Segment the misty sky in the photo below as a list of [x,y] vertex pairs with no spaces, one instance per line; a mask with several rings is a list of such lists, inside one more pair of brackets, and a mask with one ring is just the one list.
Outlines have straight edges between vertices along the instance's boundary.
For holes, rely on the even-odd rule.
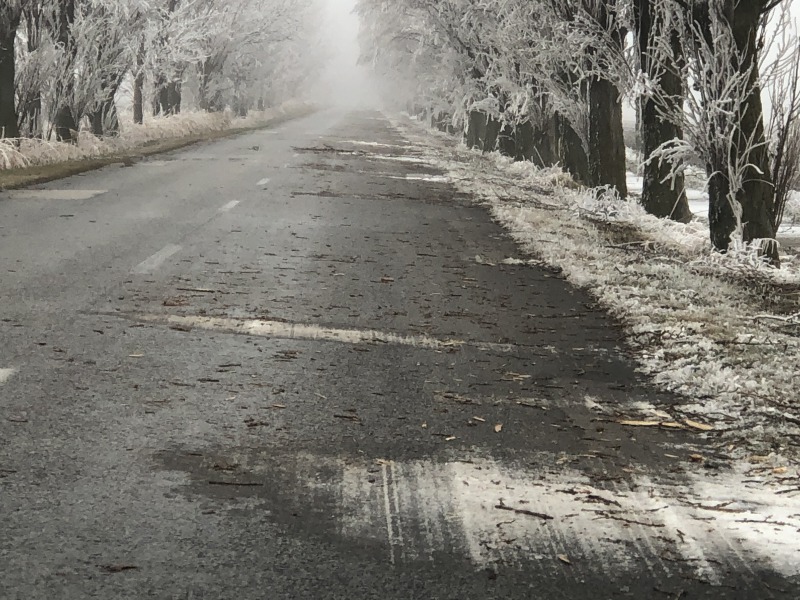
[[359,21],[353,10],[356,0],[327,0],[325,28],[333,54],[328,73],[323,79],[323,89],[330,95],[325,99],[339,105],[375,105],[375,95],[368,82],[365,69],[358,67],[357,62],[359,53],[358,40]]
[[[331,103],[348,106],[373,106],[378,103],[376,94],[367,77],[366,70],[357,66],[359,51],[358,41],[359,21],[353,11],[356,0],[326,0],[326,25],[325,29],[333,54],[327,74],[323,78],[321,84],[323,97]],[[624,110],[624,121],[629,125],[635,124],[635,111],[626,103]],[[793,19],[800,19],[800,2],[791,2],[790,9]]]

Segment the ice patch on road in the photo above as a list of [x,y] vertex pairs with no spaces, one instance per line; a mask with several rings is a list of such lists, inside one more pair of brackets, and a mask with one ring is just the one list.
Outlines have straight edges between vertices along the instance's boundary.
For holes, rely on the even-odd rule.
[[15,374],[17,370],[13,368],[4,368],[0,370],[0,384],[3,384],[10,380]]
[[428,165],[429,163],[425,160],[417,158],[405,156],[397,156],[374,154],[372,154],[368,157],[377,160],[400,162],[412,164],[423,165]]
[[12,190],[0,192],[0,197],[9,200],[17,200],[76,201],[87,200],[107,192],[107,190],[88,190],[66,189],[26,189],[22,190]]
[[339,143],[345,144],[358,145],[370,147],[382,148],[386,148],[407,149],[412,147],[410,146],[406,146],[390,144],[375,142],[371,141],[349,140],[344,140]]
[[447,183],[451,181],[449,177],[445,176],[435,175],[407,175],[403,178],[410,181],[421,181],[439,183]]
[[800,536],[800,493],[777,495],[775,489],[737,473],[711,479],[692,476],[685,485],[655,483],[648,475],[634,476],[629,484],[611,484],[604,489],[593,486],[585,476],[569,469],[516,470],[491,460],[440,463],[420,461],[406,463],[381,461],[373,479],[363,467],[342,466],[341,497],[344,518],[340,520],[341,533],[348,537],[381,539],[387,544],[390,560],[432,560],[437,553],[460,548],[479,569],[500,565],[527,568],[532,561],[544,569],[560,569],[558,555],[566,555],[577,572],[598,568],[618,574],[638,572],[644,564],[654,577],[687,569],[712,584],[722,584],[727,572],[776,571],[786,576],[800,575]]
[[447,339],[439,339],[422,335],[406,335],[374,330],[344,329],[326,327],[314,324],[288,323],[284,321],[250,320],[193,316],[161,315],[130,315],[129,318],[145,322],[156,323],[160,322],[189,331],[194,328],[213,331],[271,338],[332,342],[351,344],[379,344],[403,346],[441,351],[454,351],[466,345],[483,351],[512,352],[520,347],[515,345],[488,342]]

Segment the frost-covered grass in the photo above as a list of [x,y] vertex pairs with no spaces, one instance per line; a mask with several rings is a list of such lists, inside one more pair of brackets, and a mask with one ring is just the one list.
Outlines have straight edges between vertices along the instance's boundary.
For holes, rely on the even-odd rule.
[[99,138],[86,131],[80,131],[78,144],[24,138],[15,140],[9,139],[0,139],[0,170],[42,166],[66,162],[101,158],[124,154],[160,141],[193,138],[226,131],[259,127],[279,118],[300,115],[308,111],[309,105],[297,102],[289,102],[278,107],[260,111],[253,111],[245,118],[234,117],[230,112],[212,113],[196,111],[165,117],[148,117],[143,125],[134,125],[131,113],[121,115],[121,132],[119,136]]
[[561,267],[571,282],[589,289],[601,304],[623,324],[640,368],[658,387],[678,394],[683,400],[665,409],[677,419],[686,418],[713,424],[720,442],[731,452],[764,453],[775,452],[796,453],[800,446],[800,259],[785,254],[780,271],[764,264],[753,249],[744,247],[723,255],[711,252],[707,224],[698,219],[686,225],[650,217],[637,203],[624,201],[611,194],[577,188],[560,169],[538,169],[530,163],[516,163],[498,155],[482,155],[458,145],[449,137],[403,122],[397,124],[426,157],[446,170],[456,186],[486,203],[495,219],[507,228],[533,260]]

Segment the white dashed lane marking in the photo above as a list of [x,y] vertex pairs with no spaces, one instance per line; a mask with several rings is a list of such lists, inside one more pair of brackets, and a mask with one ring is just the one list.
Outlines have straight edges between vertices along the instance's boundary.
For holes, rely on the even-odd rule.
[[220,208],[219,211],[221,213],[229,212],[230,211],[234,208],[240,204],[240,201],[231,201]]
[[0,385],[5,383],[16,373],[16,369],[10,368],[4,368],[0,370]]
[[166,247],[151,256],[132,269],[132,274],[148,274],[153,272],[159,267],[169,258],[181,250],[183,247],[176,245],[167,245]]

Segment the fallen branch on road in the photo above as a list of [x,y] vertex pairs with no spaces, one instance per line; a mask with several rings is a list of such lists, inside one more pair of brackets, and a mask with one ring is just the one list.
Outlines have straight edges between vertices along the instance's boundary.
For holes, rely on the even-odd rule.
[[500,504],[495,506],[496,509],[512,512],[515,514],[530,516],[542,519],[547,521],[552,520],[555,518],[550,515],[543,513],[536,512],[525,509],[518,509],[511,507],[509,507],[503,504]]

